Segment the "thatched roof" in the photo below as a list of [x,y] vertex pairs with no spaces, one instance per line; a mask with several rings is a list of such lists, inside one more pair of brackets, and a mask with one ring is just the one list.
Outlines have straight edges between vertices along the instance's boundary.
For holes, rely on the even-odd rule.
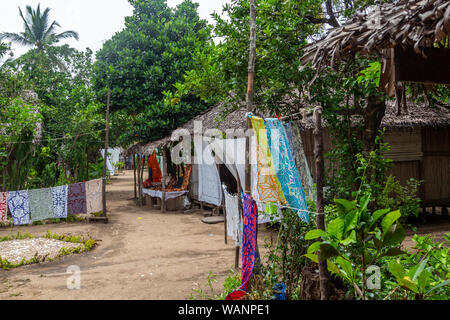
[[[382,127],[389,128],[401,128],[422,127],[426,126],[430,127],[446,127],[450,126],[450,108],[437,106],[433,108],[427,107],[423,104],[415,104],[412,102],[408,102],[408,112],[398,116],[395,101],[390,100],[386,102],[387,105],[386,114],[382,122]],[[173,131],[174,134],[177,130],[187,130],[192,136],[194,133],[194,121],[200,121],[202,125],[203,133],[210,129],[218,129],[223,132],[229,129],[240,129],[245,130],[247,127],[247,111],[245,105],[227,114],[225,118],[222,116],[225,111],[222,105],[217,105],[194,118],[182,126]],[[178,140],[176,136],[173,140],[171,135],[143,145],[136,144],[127,150],[127,154],[139,153],[140,154],[149,155],[156,149]],[[312,117],[309,117],[302,121],[301,120],[302,130],[314,129],[314,121]]]
[[[407,102],[407,111],[400,115],[397,115],[397,108],[395,100],[386,101],[386,112],[381,124],[381,128],[392,129],[412,128],[421,127],[433,127],[437,128],[442,127],[450,127],[450,106],[446,107],[438,106],[432,107],[428,107],[424,104],[416,104],[410,101]],[[301,122],[303,130],[309,130],[314,128],[314,121],[311,116],[304,121]]]
[[355,53],[381,54],[381,50],[403,45],[413,46],[418,54],[421,47],[430,47],[435,43],[439,42],[450,34],[450,0],[401,0],[395,3],[379,5],[372,8],[367,14],[361,13],[356,14],[350,21],[343,26],[330,31],[326,37],[319,41],[304,47],[304,55],[301,60],[303,64],[312,61],[313,67],[319,69],[326,64],[334,66],[337,61]]

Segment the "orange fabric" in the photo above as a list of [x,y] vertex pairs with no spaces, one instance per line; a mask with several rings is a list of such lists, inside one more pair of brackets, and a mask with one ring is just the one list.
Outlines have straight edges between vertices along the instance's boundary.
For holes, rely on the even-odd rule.
[[148,166],[151,170],[152,174],[152,182],[159,183],[161,182],[162,178],[162,173],[159,166],[156,155],[156,154],[155,150],[152,155],[148,157]]

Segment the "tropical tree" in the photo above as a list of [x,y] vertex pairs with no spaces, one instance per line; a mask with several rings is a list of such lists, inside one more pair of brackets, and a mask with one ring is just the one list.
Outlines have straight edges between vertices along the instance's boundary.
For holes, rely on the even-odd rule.
[[49,13],[51,8],[46,8],[42,13],[39,4],[35,10],[30,5],[26,6],[26,16],[19,7],[19,14],[23,21],[24,25],[24,31],[19,33],[13,33],[5,32],[0,34],[0,40],[7,40],[24,46],[33,47],[39,51],[45,51],[47,47],[53,45],[61,40],[71,38],[79,39],[78,33],[74,31],[66,31],[59,33],[55,32],[57,28],[61,27],[57,21],[50,22]]

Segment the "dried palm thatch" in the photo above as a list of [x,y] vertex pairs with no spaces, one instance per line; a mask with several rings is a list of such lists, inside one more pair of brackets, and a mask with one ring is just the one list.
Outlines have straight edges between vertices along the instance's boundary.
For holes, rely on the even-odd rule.
[[334,67],[337,61],[355,53],[372,54],[381,55],[384,49],[393,48],[399,45],[405,45],[413,47],[416,53],[421,53],[421,48],[430,47],[443,40],[450,35],[450,0],[401,0],[395,3],[379,5],[373,8],[366,14],[358,13],[344,26],[334,29],[323,39],[304,47],[304,55],[301,59],[303,65],[311,61],[314,68],[320,70],[323,66],[328,64]]
[[[446,127],[450,127],[450,107],[437,106],[432,108],[427,106],[423,103],[416,104],[411,101],[407,101],[407,112],[400,115],[397,114],[397,108],[395,100],[390,100],[386,102],[386,111],[380,127],[388,129],[402,129],[422,127],[430,127],[435,128]],[[312,117],[310,117],[302,121],[300,121],[303,131],[314,129],[314,121]],[[355,124],[361,121],[360,116],[353,116],[352,120]],[[324,123],[325,127],[328,124]]]

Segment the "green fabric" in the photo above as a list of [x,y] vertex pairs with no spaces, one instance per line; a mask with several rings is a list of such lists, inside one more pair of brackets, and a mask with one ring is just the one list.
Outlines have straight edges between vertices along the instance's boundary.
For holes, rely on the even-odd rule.
[[51,192],[50,187],[45,189],[37,189],[29,191],[29,196],[31,216],[32,221],[41,221],[47,219],[53,218],[54,216],[53,204]]
[[271,215],[276,215],[277,213],[277,207],[274,203],[268,202],[266,205],[266,214]]

